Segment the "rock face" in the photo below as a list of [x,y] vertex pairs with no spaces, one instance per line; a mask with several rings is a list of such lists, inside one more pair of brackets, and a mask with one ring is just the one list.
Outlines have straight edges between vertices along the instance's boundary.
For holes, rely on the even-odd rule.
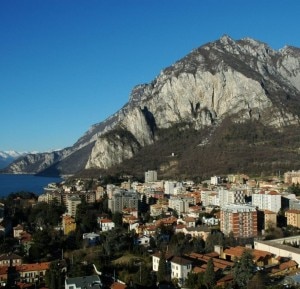
[[[280,129],[285,126],[293,124],[299,124],[300,106],[300,49],[287,46],[277,52],[264,43],[248,38],[236,41],[225,35],[217,41],[203,45],[160,73],[151,83],[136,86],[133,90],[128,103],[111,117],[100,123],[92,126],[90,130],[71,147],[51,154],[40,154],[33,156],[29,155],[15,162],[7,168],[8,172],[15,173],[28,172],[37,173],[46,169],[50,166],[57,166],[59,174],[66,174],[73,173],[81,169],[96,168],[106,169],[133,157],[141,148],[153,144],[157,139],[156,130],[169,128],[179,123],[188,123],[198,130],[221,123],[226,117],[230,116],[237,122],[244,122],[251,119],[258,120],[264,125]],[[80,159],[80,167],[76,166],[76,171],[71,166],[63,165],[63,160],[70,157]]]

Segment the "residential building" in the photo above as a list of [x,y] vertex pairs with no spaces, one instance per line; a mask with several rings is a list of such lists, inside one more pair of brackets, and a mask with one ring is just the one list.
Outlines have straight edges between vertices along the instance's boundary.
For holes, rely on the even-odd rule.
[[68,235],[71,232],[76,230],[76,225],[75,218],[69,215],[64,215],[62,219],[62,223],[64,235]]
[[21,280],[26,282],[27,283],[34,283],[44,281],[45,276],[46,272],[49,268],[50,264],[50,262],[40,262],[42,263],[27,264],[23,264],[16,267],[16,271],[18,272]]
[[231,231],[235,238],[249,238],[257,236],[257,212],[254,206],[244,205],[232,204],[221,207],[220,216],[220,229],[225,235],[229,235]]
[[156,217],[162,215],[162,214],[167,212],[168,210],[168,205],[164,204],[160,204],[156,203],[158,204],[150,205],[150,214],[152,217]]
[[157,171],[153,170],[148,170],[150,171],[145,172],[145,183],[154,182],[158,181],[157,180]]
[[212,205],[212,206],[216,206],[219,205],[218,195],[216,191],[206,190],[202,190],[201,193],[201,200],[202,206],[206,207]]
[[67,211],[70,216],[75,217],[76,215],[77,207],[80,203],[81,205],[81,198],[77,195],[74,195],[70,196],[67,200]]
[[245,202],[245,190],[243,189],[239,189],[229,190],[222,188],[219,191],[218,189],[219,203],[220,207],[230,204],[244,204]]
[[292,170],[294,171],[289,171],[285,173],[284,174],[284,182],[288,184],[295,184],[300,183],[300,170],[296,171]]
[[267,210],[272,211],[278,213],[278,212],[281,208],[281,197],[282,197],[278,192],[274,191],[261,191],[258,193],[253,193],[252,196],[252,205],[256,207],[261,210]]
[[274,254],[275,258],[282,257],[288,258],[295,261],[299,264],[300,264],[300,249],[287,245],[281,243],[277,243],[277,240],[263,241],[254,240],[254,248],[257,249],[269,252],[273,254]]
[[266,230],[270,228],[275,228],[277,225],[277,213],[267,210],[264,210],[264,229]]
[[86,240],[89,246],[93,246],[94,245],[99,244],[100,240],[100,235],[96,233],[92,232],[90,233],[84,233],[83,236],[83,240]]
[[192,197],[175,196],[171,196],[169,200],[169,208],[173,209],[174,210],[180,215],[180,214],[188,212],[188,209],[190,205],[195,205],[194,202],[194,198]]
[[13,237],[15,238],[19,238],[21,234],[24,230],[23,226],[19,224],[15,227],[13,227]]
[[130,208],[138,210],[138,206],[139,200],[138,195],[137,193],[133,191],[117,190],[112,195],[111,199],[108,200],[108,206],[112,213],[121,212],[125,208]]
[[98,217],[97,221],[102,232],[103,231],[108,231],[112,230],[115,226],[115,223],[111,220],[107,218],[100,218]]
[[287,225],[289,225],[300,228],[300,210],[296,210],[295,209],[291,210],[287,210],[285,213],[285,215],[287,219]]
[[9,254],[4,254],[0,255],[0,266],[14,266],[21,265],[22,263],[22,257],[17,255],[13,253],[7,253]]
[[175,278],[179,281],[179,284],[183,284],[187,278],[188,274],[192,271],[192,261],[188,259],[181,257],[175,256],[170,260],[171,266],[171,277],[172,279]]
[[199,226],[195,227],[184,227],[182,230],[182,231],[185,235],[189,235],[194,238],[200,237],[201,238],[202,238],[205,242],[207,238],[211,233],[211,228],[210,228],[206,226]]

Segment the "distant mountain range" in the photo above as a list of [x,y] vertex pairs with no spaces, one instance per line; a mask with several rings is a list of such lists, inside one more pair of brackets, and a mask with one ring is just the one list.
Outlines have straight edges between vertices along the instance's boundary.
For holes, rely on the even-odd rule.
[[24,152],[8,151],[0,151],[0,169],[2,169],[6,167],[18,158],[27,154],[28,154],[28,152]]
[[265,43],[249,38],[235,40],[225,34],[219,39],[196,49],[169,67],[165,68],[151,83],[138,85],[132,90],[129,101],[120,110],[104,121],[94,125],[72,146],[52,153],[30,154],[20,158],[7,167],[5,171],[12,173],[36,173],[50,175],[75,174],[81,172],[94,173],[98,176],[100,172],[141,174],[148,169],[156,169],[161,177],[201,178],[214,174],[244,172],[251,174],[274,172],[300,168],[300,48],[286,46],[279,50],[274,50]]

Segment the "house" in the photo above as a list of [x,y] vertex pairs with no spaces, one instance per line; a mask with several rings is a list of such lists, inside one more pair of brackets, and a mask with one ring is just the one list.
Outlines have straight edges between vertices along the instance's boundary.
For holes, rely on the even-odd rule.
[[[161,257],[161,252],[158,252],[152,255],[152,270],[157,272],[158,270],[159,265],[159,261]],[[173,255],[168,253],[166,253],[165,256],[166,261],[168,270],[169,273],[170,271],[170,261],[173,257]]]
[[135,244],[140,245],[149,246],[150,242],[150,237],[148,236],[142,236],[138,238],[135,242]]
[[93,246],[94,245],[99,244],[100,240],[100,235],[93,232],[91,233],[84,233],[83,236],[83,240],[86,240],[89,246]]
[[177,222],[177,224],[181,223],[185,225],[187,226],[185,227],[195,227],[196,223],[196,219],[192,217],[186,217],[182,219],[178,219]]
[[108,231],[112,230],[115,226],[115,223],[111,220],[107,218],[98,218],[98,221],[97,219],[100,229],[103,231]]
[[213,217],[209,218],[207,218],[203,216],[202,219],[201,218],[203,224],[210,226],[215,226],[219,224],[219,219]]
[[66,278],[65,281],[65,289],[81,289],[85,288],[94,289],[101,289],[102,287],[102,283],[98,275],[93,275],[91,276],[86,276],[70,278]]
[[171,276],[172,280],[174,278],[178,279],[179,283],[179,284],[183,284],[186,279],[188,275],[192,270],[192,261],[182,257],[175,256],[170,260],[171,266]]
[[24,229],[22,225],[19,224],[15,227],[13,227],[13,237],[15,238],[19,238],[21,233],[22,233]]
[[76,230],[76,223],[75,218],[70,215],[64,215],[62,219],[63,227],[63,228],[64,235],[67,235],[71,232]]
[[203,239],[205,241],[210,234],[211,232],[211,228],[203,226],[199,226],[197,227],[183,228],[182,231],[185,235],[191,235],[191,237],[199,237]]
[[285,216],[287,219],[287,225],[289,225],[300,228],[300,210],[292,209],[285,211]]
[[270,275],[273,276],[282,275],[286,275],[286,274],[296,270],[298,268],[298,264],[296,261],[292,260],[287,260],[289,261],[283,262],[281,263],[271,269]]
[[43,262],[41,263],[28,264],[24,264],[17,266],[16,267],[16,271],[18,272],[20,279],[28,283],[33,283],[43,281],[47,270],[49,269],[50,263],[51,262]]
[[0,255],[0,266],[14,266],[21,265],[22,263],[22,257],[17,255],[13,253],[8,253],[10,254],[4,254]]

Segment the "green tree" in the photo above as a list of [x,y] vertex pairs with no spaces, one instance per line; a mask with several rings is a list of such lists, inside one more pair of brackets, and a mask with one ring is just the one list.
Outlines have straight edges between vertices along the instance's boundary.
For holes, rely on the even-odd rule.
[[218,231],[214,231],[216,232],[213,232],[209,235],[208,236],[206,240],[205,247],[205,251],[208,252],[213,252],[215,244],[216,245],[224,246],[224,238],[222,233]]
[[115,212],[112,216],[112,220],[116,225],[117,226],[122,226],[123,221],[122,220],[122,213],[118,212]]
[[53,261],[52,263],[51,261],[49,268],[46,273],[45,280],[47,286],[51,289],[61,289],[63,284],[64,284],[65,275],[63,271],[61,266],[60,261]]
[[139,269],[137,272],[134,276],[133,280],[135,284],[138,284],[142,286],[146,286],[148,287],[155,284],[153,284],[153,279],[151,275],[151,269],[146,266],[146,265],[142,263],[139,265]]
[[162,251],[160,257],[158,268],[157,277],[157,281],[160,282],[167,281],[167,273],[168,275],[167,268],[167,262],[165,254],[166,253]]
[[241,258],[234,261],[233,272],[233,279],[235,284],[241,288],[246,288],[247,285],[250,279],[252,278],[254,270],[253,256],[250,250],[245,250],[242,255]]
[[193,251],[197,253],[203,253],[205,249],[205,243],[202,237],[196,237],[195,239],[194,237],[193,244]]
[[207,263],[207,267],[205,272],[204,273],[203,279],[204,283],[205,284],[207,288],[213,288],[216,283],[216,276],[215,276],[213,260],[214,259],[210,258]]

